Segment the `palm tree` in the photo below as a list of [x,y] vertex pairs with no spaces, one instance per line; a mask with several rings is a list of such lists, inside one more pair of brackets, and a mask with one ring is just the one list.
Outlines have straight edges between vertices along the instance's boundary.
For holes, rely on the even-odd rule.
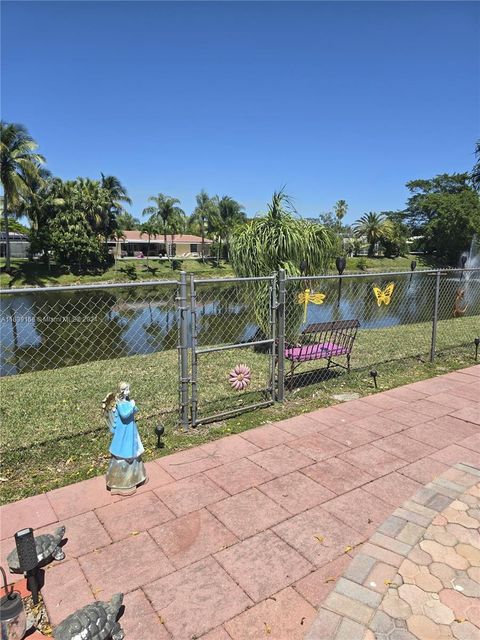
[[106,176],[101,172],[101,187],[108,192],[108,200],[109,204],[108,209],[108,215],[106,221],[104,232],[105,236],[105,242],[108,243],[108,237],[110,236],[114,229],[118,227],[118,222],[117,218],[120,213],[125,212],[122,203],[132,204],[132,200],[128,195],[127,189],[122,184],[118,178],[114,176]]
[[128,194],[127,189],[122,184],[118,178],[114,176],[106,176],[101,172],[101,186],[108,191],[110,198],[110,207],[116,211],[114,212],[123,212],[122,202],[132,205],[132,201]]
[[204,258],[205,252],[205,233],[214,229],[218,223],[218,208],[215,199],[209,197],[205,190],[202,190],[196,197],[197,205],[189,220],[189,225],[196,225],[199,229],[201,237],[201,257]]
[[282,190],[274,193],[266,214],[253,220],[247,224],[236,227],[231,236],[231,256],[233,269],[238,276],[263,276],[270,275],[282,268],[291,275],[300,275],[300,264],[303,260],[308,264],[308,274],[319,274],[327,269],[333,248],[331,233],[322,225],[304,220],[296,216],[290,199]]
[[348,205],[346,201],[341,199],[336,202],[334,206],[334,210],[336,218],[340,226],[341,226],[343,218],[344,218],[346,214],[348,209]]
[[110,197],[108,191],[102,188],[100,181],[81,177],[73,181],[69,181],[65,183],[69,197],[79,211],[82,211],[87,221],[91,226],[93,230],[104,235],[106,227],[109,223],[109,218]]
[[4,191],[3,211],[4,215],[6,240],[6,271],[10,270],[11,263],[10,254],[9,227],[8,227],[10,208],[19,206],[22,196],[28,193],[28,180],[37,174],[41,165],[45,162],[45,158],[40,154],[34,151],[39,147],[23,125],[1,121],[0,126],[0,176]]
[[374,257],[375,245],[381,238],[389,237],[391,224],[386,218],[384,214],[380,214],[373,212],[364,215],[353,225],[354,235],[359,238],[365,236],[369,245],[368,254],[369,257]]
[[[236,275],[241,277],[268,276],[282,268],[290,275],[301,276],[301,262],[306,263],[305,275],[319,274],[326,271],[333,252],[334,243],[332,234],[325,226],[298,218],[290,200],[282,190],[275,193],[266,213],[245,224],[237,226],[232,233],[230,248],[231,262]],[[269,327],[268,310],[265,301],[268,297],[268,285],[253,283],[249,294],[249,303],[253,305],[258,323],[265,335],[268,335]],[[298,283],[297,291],[293,285],[288,291],[288,305],[291,310],[287,330],[291,340],[296,333],[302,316],[301,306],[296,303],[296,297],[304,285],[302,281]]]
[[160,231],[158,223],[152,218],[141,225],[140,230],[140,236],[144,235],[148,235],[147,254],[147,265],[149,259],[151,238],[156,236]]
[[156,205],[148,207],[143,210],[143,215],[150,215],[156,221],[159,226],[159,233],[162,233],[164,237],[165,252],[168,256],[167,245],[167,235],[171,234],[173,244],[173,235],[184,229],[185,219],[185,213],[178,205],[180,200],[166,195],[162,193],[158,193],[158,195],[149,197],[148,201],[153,201]]
[[125,234],[123,230],[118,228],[113,231],[113,232],[112,236],[116,243],[114,251],[115,271],[117,267],[117,259],[118,255],[117,246],[120,242],[120,258],[121,256],[121,241],[125,239]]
[[221,199],[217,197],[217,201],[218,221],[217,230],[219,241],[219,259],[222,254],[222,242],[225,242],[228,248],[231,233],[234,227],[239,224],[246,222],[246,215],[244,211],[244,207],[232,198],[228,196],[223,196]]

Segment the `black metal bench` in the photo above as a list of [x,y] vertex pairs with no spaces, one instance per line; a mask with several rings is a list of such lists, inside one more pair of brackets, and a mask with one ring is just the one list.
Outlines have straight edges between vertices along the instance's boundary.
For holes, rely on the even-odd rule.
[[[285,359],[291,361],[290,377],[301,363],[321,359],[327,359],[327,369],[332,365],[341,367],[350,371],[350,358],[358,328],[361,324],[358,320],[352,319],[310,324],[301,332],[299,344],[293,345],[287,345],[284,352]],[[334,361],[333,357],[346,356],[347,366]]]

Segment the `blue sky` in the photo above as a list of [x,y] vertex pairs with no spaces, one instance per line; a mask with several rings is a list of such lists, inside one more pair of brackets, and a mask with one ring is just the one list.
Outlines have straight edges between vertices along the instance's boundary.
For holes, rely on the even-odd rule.
[[139,215],[151,195],[161,192],[178,197],[187,213],[193,209],[195,194],[203,188],[212,194],[231,195],[244,204],[250,216],[264,209],[273,191],[285,184],[302,216],[316,216],[342,197],[349,203],[348,222],[368,211],[403,208],[407,195],[406,180],[472,169],[474,142],[479,136],[480,4],[471,2],[2,2],[2,118],[24,123],[37,140],[52,172],[65,179],[80,176],[98,177],[101,172],[118,175],[134,199],[132,213]]

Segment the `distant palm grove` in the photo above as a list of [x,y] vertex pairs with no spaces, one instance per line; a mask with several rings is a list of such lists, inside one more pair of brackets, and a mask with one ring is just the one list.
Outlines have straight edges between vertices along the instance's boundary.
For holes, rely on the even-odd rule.
[[[388,257],[400,256],[413,249],[425,252],[439,264],[456,266],[460,253],[468,248],[474,235],[480,233],[480,142],[475,145],[476,162],[471,172],[438,175],[432,178],[412,180],[406,184],[410,194],[403,211],[366,212],[351,227],[343,222],[349,206],[345,200],[339,199],[331,212],[321,213],[316,217],[300,217],[284,190],[276,191],[264,215],[249,219],[242,205],[231,196],[210,195],[202,189],[196,197],[196,208],[186,213],[176,197],[157,191],[150,196],[142,211],[142,222],[125,209],[132,203],[126,188],[118,177],[102,173],[98,178],[79,177],[73,180],[62,180],[48,172],[45,157],[37,152],[38,145],[25,127],[19,124],[1,122],[1,180],[3,188],[2,236],[5,247],[5,270],[10,271],[10,230],[22,231],[28,235],[31,255],[39,257],[48,265],[52,260],[76,273],[106,270],[113,259],[108,250],[108,240],[121,240],[126,230],[136,229],[149,241],[157,236],[163,238],[165,248],[173,245],[173,235],[191,233],[201,238],[199,256],[205,256],[205,239],[213,241],[213,255],[218,259],[229,259],[237,275],[264,275],[281,266],[291,273],[298,273],[301,267],[311,273],[325,271],[334,256],[347,253],[354,256],[365,249],[370,258],[379,253]],[[27,229],[18,223],[18,219],[29,220]]]

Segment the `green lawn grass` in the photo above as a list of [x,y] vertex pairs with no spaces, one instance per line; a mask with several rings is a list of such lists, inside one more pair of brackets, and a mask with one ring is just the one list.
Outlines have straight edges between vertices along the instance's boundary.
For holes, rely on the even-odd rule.
[[[21,259],[12,259],[12,273],[0,272],[0,288],[60,286],[99,283],[118,283],[134,281],[165,279],[172,280],[179,279],[179,270],[172,270],[170,262],[162,260],[151,260],[147,263],[146,259],[119,260],[116,266],[111,267],[103,273],[94,273],[81,275],[70,273],[68,269],[53,264],[49,270],[42,262]],[[228,277],[234,275],[229,263],[221,262],[220,266],[215,266],[211,260],[203,262],[199,260],[184,259],[180,268],[188,273],[193,273],[200,278]],[[132,279],[127,270],[132,267],[135,269],[136,277]],[[0,262],[0,267],[4,266],[3,258]]]
[[[348,257],[347,260],[346,272],[355,272],[364,271],[368,272],[385,271],[410,271],[412,259],[417,261],[417,269],[435,268],[431,260],[427,256],[413,255],[401,256],[395,258],[376,257],[370,258],[366,256]],[[359,264],[363,263],[364,267],[361,269]],[[335,272],[334,264],[331,271]]]
[[[109,435],[102,418],[100,408],[103,397],[124,379],[132,383],[132,395],[140,408],[139,427],[146,451],[147,460],[233,433],[334,403],[333,395],[349,390],[364,395],[375,392],[367,370],[374,364],[378,371],[379,390],[387,389],[450,370],[473,364],[473,338],[479,334],[480,322],[477,316],[447,320],[439,322],[437,347],[438,355],[434,364],[428,362],[432,324],[425,323],[359,331],[352,356],[353,372],[328,379],[323,375],[311,374],[315,384],[300,386],[294,381],[287,394],[287,402],[184,432],[177,426],[177,352],[170,351],[95,362],[58,369],[27,373],[3,378],[0,410],[2,466],[0,488],[0,501],[4,503],[104,473],[108,462]],[[249,348],[199,355],[199,414],[204,417],[214,411],[235,408],[239,403],[265,400],[269,377],[269,357]],[[227,372],[237,362],[246,362],[252,369],[252,384],[247,395],[234,393],[227,384]],[[155,450],[154,427],[160,420],[167,426],[166,449]],[[301,372],[308,372],[319,364],[302,365]]]

